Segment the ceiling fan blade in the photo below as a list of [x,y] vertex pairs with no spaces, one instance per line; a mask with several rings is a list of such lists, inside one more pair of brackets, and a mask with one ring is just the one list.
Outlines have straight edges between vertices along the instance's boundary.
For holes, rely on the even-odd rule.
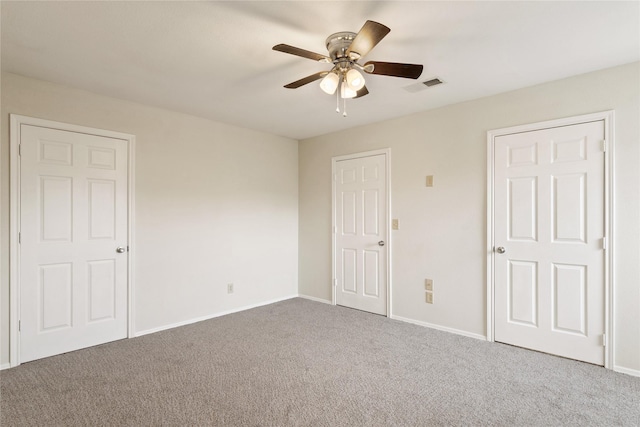
[[[370,61],[365,64],[365,71],[370,74],[374,74],[391,76],[407,78],[416,79],[420,76],[423,70],[423,65],[414,64],[396,63],[386,62]],[[366,67],[373,64],[373,71],[367,71]]]
[[362,97],[368,94],[369,92],[365,85],[359,90],[358,90],[354,99]]
[[325,55],[320,54],[285,44],[279,44],[271,48],[274,50],[298,56],[318,61],[331,63],[331,59]]
[[283,87],[287,88],[292,89],[298,88],[302,86],[322,78],[328,74],[330,72],[326,71],[322,71],[303,78],[294,82],[288,84]]
[[349,56],[353,53],[356,58],[357,59],[364,56],[374,48],[390,31],[390,29],[384,25],[373,21],[367,20],[356,36],[347,50],[345,55]]

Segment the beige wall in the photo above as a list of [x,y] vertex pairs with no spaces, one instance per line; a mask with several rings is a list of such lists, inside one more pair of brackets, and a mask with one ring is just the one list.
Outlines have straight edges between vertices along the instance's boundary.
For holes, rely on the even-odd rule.
[[[297,168],[298,152],[297,141],[235,127],[190,116],[128,102],[11,74],[2,74],[1,127],[1,250],[0,364],[8,363],[9,300],[8,277],[8,163],[9,113],[18,114],[132,134],[136,136],[135,187],[136,207],[135,330],[142,331],[267,301],[297,294],[298,172]],[[227,282],[235,283],[235,294],[228,295],[226,289]]]
[[[318,298],[331,300],[331,156],[391,147],[392,217],[399,219],[399,231],[392,231],[393,315],[474,334],[486,335],[486,185],[487,163],[486,136],[488,130],[615,109],[615,281],[616,327],[614,364],[620,368],[640,372],[640,141],[639,128],[640,68],[638,63],[626,65],[425,112],[402,118],[301,141],[299,147],[299,293]],[[424,303],[424,278],[434,278],[434,305]],[[434,175],[434,188],[425,187],[425,175]],[[429,90],[415,95],[429,97]],[[357,108],[357,101],[352,101],[352,108]]]
[[[332,156],[387,147],[392,147],[392,217],[400,220],[400,230],[393,232],[393,311],[395,315],[479,335],[485,335],[486,277],[486,134],[487,130],[612,109],[616,111],[616,133],[615,296],[616,310],[615,365],[640,372],[640,198],[639,63],[635,63],[299,142],[120,100],[10,74],[2,74],[1,195],[0,364],[8,363],[8,113],[18,114],[129,133],[136,135],[136,331],[142,331],[298,293],[322,299],[331,299],[331,189],[330,172]],[[435,305],[424,305],[424,277],[435,279]],[[423,178],[435,175],[435,188],[425,188]],[[233,281],[237,290],[232,296],[226,295],[226,283]],[[428,96],[428,90],[415,96]]]

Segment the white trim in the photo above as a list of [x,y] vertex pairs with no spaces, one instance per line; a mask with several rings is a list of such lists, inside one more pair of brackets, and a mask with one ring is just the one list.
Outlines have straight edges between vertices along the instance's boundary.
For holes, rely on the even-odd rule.
[[286,296],[266,301],[219,312],[195,318],[162,326],[137,332],[134,337],[138,337],[162,331],[195,323],[208,320],[226,315],[244,311],[255,308],[268,305],[298,297],[298,295],[296,294]]
[[606,240],[605,263],[605,329],[607,340],[607,346],[605,349],[605,368],[612,369],[615,367],[615,348],[614,344],[615,338],[615,308],[614,253],[615,236],[614,229],[614,202],[615,188],[614,184],[615,158],[615,114],[613,110],[601,113],[605,123],[605,190],[605,236]]
[[135,300],[134,286],[135,280],[135,253],[136,249],[135,240],[135,152],[135,144],[136,140],[134,135],[131,135],[129,140],[128,163],[128,204],[129,208],[128,213],[128,281],[128,324],[127,335],[129,339],[135,337],[135,318],[134,314]]
[[332,227],[331,231],[332,239],[332,279],[331,283],[332,293],[332,305],[336,305],[336,274],[335,270],[336,242],[336,221],[335,206],[336,188],[335,184],[336,170],[336,163],[340,161],[374,156],[384,154],[385,156],[386,182],[386,213],[387,223],[385,240],[387,247],[387,280],[386,317],[392,317],[392,265],[391,261],[392,257],[391,218],[391,149],[387,148],[332,157],[331,162],[332,198]]
[[484,341],[488,338],[483,335],[457,329],[443,326],[426,322],[415,320],[393,315],[395,316],[391,316],[392,319],[433,329],[450,333]]
[[133,303],[134,287],[133,264],[133,250],[134,246],[133,235],[135,228],[134,202],[135,198],[134,173],[134,162],[135,136],[130,134],[64,123],[14,114],[10,114],[10,182],[9,186],[10,192],[9,204],[10,220],[9,246],[10,250],[9,277],[10,296],[9,309],[10,320],[9,331],[9,366],[14,367],[20,365],[18,324],[20,303],[19,298],[19,252],[18,239],[20,211],[20,169],[20,164],[18,152],[21,135],[21,125],[29,125],[124,140],[127,142],[129,163],[128,168],[128,243],[130,250],[128,257],[128,335],[130,339],[133,335],[134,307]]
[[10,187],[9,214],[10,225],[9,242],[9,285],[10,289],[9,314],[10,318],[9,325],[9,362],[12,367],[20,365],[18,350],[19,346],[17,327],[19,318],[19,297],[18,293],[19,273],[19,262],[18,257],[19,249],[18,245],[19,215],[19,158],[18,154],[20,137],[20,132],[19,117],[10,114],[10,145],[9,149],[10,171],[9,183]]
[[487,134],[487,225],[486,230],[487,234],[486,245],[487,262],[486,275],[486,293],[487,291],[486,302],[487,305],[486,312],[487,317],[486,330],[487,341],[494,342],[493,328],[494,308],[494,272],[493,267],[494,263],[493,242],[493,226],[494,222],[493,201],[494,171],[494,146],[493,141],[495,137],[490,130]]
[[[494,174],[494,142],[496,137],[505,135],[598,121],[604,121],[606,146],[605,154],[605,183],[604,187],[605,195],[604,207],[605,211],[605,236],[607,240],[607,246],[605,260],[605,331],[608,343],[605,349],[605,369],[617,369],[614,364],[615,310],[614,253],[614,150],[615,144],[614,125],[615,111],[609,110],[590,114],[493,130],[487,131],[487,281],[487,341],[494,341],[493,319],[494,315],[494,254],[493,250],[494,220]],[[629,371],[633,371],[625,368],[620,368]]]
[[296,295],[300,298],[309,300],[326,304],[333,305],[332,301],[330,300],[324,299],[306,295],[300,294]]
[[5,364],[0,365],[0,370],[3,370],[11,368],[11,365],[9,363],[5,363]]
[[636,377],[640,377],[640,370],[633,369],[614,365],[613,370],[613,371],[624,374],[629,375]]

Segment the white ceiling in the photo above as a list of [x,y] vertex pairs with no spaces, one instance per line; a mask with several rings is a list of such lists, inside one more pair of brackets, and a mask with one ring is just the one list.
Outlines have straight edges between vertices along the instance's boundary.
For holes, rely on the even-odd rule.
[[[312,2],[302,1],[162,2],[17,2],[1,1],[2,70],[71,86],[86,90],[297,139],[302,139],[604,68],[640,60],[640,2],[472,2],[400,1]],[[340,31],[358,31],[368,18],[392,28],[388,36],[360,62],[371,60],[425,64],[420,82],[437,76],[447,84],[415,92],[417,81],[385,76],[366,76],[370,95],[347,102],[348,118],[335,113],[335,98],[321,92],[316,81],[293,91],[282,86],[330,66],[270,49],[280,42],[324,54],[327,35]]]

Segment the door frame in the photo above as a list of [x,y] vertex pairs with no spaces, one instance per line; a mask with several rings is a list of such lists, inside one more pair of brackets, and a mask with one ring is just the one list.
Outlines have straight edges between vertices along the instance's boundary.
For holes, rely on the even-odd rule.
[[614,316],[615,302],[613,265],[614,265],[614,162],[614,110],[595,113],[492,130],[487,132],[487,245],[486,249],[487,259],[487,327],[486,332],[488,341],[495,342],[494,329],[494,256],[494,144],[497,137],[511,134],[579,124],[603,120],[604,124],[605,140],[604,205],[605,237],[606,241],[604,267],[605,306],[604,329],[606,336],[605,345],[605,368],[614,369]]
[[331,260],[332,264],[332,305],[336,305],[336,289],[337,285],[336,270],[336,234],[337,230],[336,215],[336,182],[337,176],[336,167],[338,161],[342,161],[374,156],[384,154],[385,156],[386,180],[385,184],[386,190],[386,234],[384,237],[387,249],[386,266],[386,317],[392,317],[392,296],[391,292],[392,286],[392,270],[391,255],[392,255],[391,228],[391,148],[382,149],[350,154],[332,157],[332,168],[331,172],[332,188],[332,226],[331,230],[332,238],[332,256]]
[[128,258],[127,287],[127,338],[134,337],[134,291],[134,262],[135,246],[134,242],[135,198],[134,171],[135,135],[59,122],[14,114],[10,114],[10,169],[9,186],[10,194],[9,205],[10,219],[9,252],[10,256],[9,269],[9,291],[10,295],[9,308],[10,323],[9,332],[9,366],[14,367],[20,365],[20,337],[19,331],[20,307],[20,253],[18,240],[20,227],[20,170],[19,147],[21,136],[21,125],[29,125],[123,140],[127,143],[128,153],[127,172],[128,176],[127,215],[128,225],[127,234],[129,250],[127,254]]

